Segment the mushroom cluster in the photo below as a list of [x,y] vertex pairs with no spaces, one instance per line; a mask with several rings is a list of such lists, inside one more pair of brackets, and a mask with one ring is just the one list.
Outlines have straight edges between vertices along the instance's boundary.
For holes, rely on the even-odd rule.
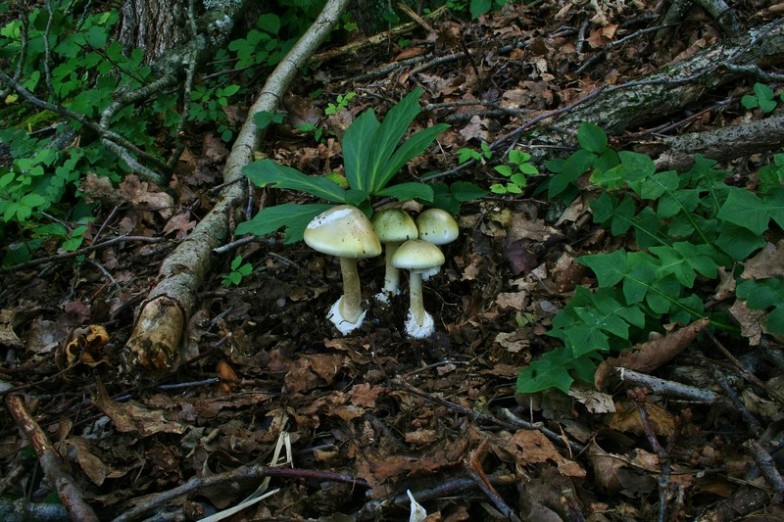
[[433,318],[424,310],[422,292],[422,281],[437,272],[446,259],[438,246],[454,241],[458,235],[458,225],[448,212],[434,208],[423,211],[415,221],[402,209],[386,209],[376,213],[371,223],[360,209],[349,205],[338,205],[315,217],[308,225],[304,233],[304,241],[316,251],[339,257],[343,280],[343,294],[331,307],[328,317],[342,334],[346,335],[361,325],[366,314],[361,301],[361,288],[355,260],[381,255],[383,244],[386,251],[384,287],[376,298],[387,303],[390,297],[400,293],[400,281],[399,270],[408,270],[410,306],[405,326],[408,335],[418,338],[429,337],[435,330]]

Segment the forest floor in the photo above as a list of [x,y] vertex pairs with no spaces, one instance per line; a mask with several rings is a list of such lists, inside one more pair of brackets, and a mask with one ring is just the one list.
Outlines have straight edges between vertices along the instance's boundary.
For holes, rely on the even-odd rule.
[[[700,338],[656,374],[722,394],[733,393],[758,423],[752,424],[724,399],[710,404],[673,399],[621,385],[600,392],[583,383],[568,396],[555,390],[524,398],[515,394],[518,371],[559,341],[546,335],[554,313],[565,305],[576,286],[592,284],[592,273],[573,261],[580,254],[613,250],[620,245],[591,221],[587,192],[562,209],[533,194],[542,176],[531,176],[524,195],[493,195],[462,205],[460,239],[445,247],[446,265],[425,284],[425,308],[436,318],[437,333],[427,341],[407,338],[402,328],[407,309],[406,293],[384,305],[370,299],[382,285],[383,258],[362,261],[359,270],[370,305],[369,319],[360,329],[343,338],[325,317],[341,290],[339,264],[299,243],[256,242],[219,257],[219,268],[203,286],[198,309],[188,324],[182,365],[172,375],[154,375],[125,364],[124,346],[134,324],[134,313],[156,281],[158,265],[210,207],[228,149],[215,134],[195,128],[176,174],[175,207],[154,211],[161,191],[128,177],[119,188],[126,203],[106,209],[91,234],[146,236],[151,242],[124,242],[73,258],[50,257],[40,264],[0,273],[0,378],[25,397],[29,410],[59,451],[86,501],[107,521],[139,507],[135,520],[193,519],[237,505],[262,485],[274,493],[229,520],[409,520],[409,490],[433,520],[639,521],[676,520],[783,520],[784,514],[769,482],[754,476],[753,446],[764,431],[770,441],[781,439],[781,407],[741,373],[710,337]],[[562,108],[601,86],[639,78],[721,40],[717,23],[697,7],[667,36],[648,30],[660,23],[650,1],[591,4],[545,2],[535,9],[512,5],[469,24],[444,17],[431,37],[421,28],[397,39],[334,58],[309,69],[283,104],[289,123],[270,131],[261,149],[274,159],[313,174],[340,168],[339,137],[352,118],[370,106],[380,115],[416,85],[425,87],[418,124],[451,123],[436,147],[410,164],[405,175],[448,172],[456,166],[455,150],[495,141],[541,111]],[[689,113],[666,115],[657,128],[633,128],[611,138],[616,149],[632,149],[657,135],[708,129],[756,116],[737,102],[753,82],[706,93]],[[0,485],[6,498],[21,497],[36,503],[52,498],[28,443],[5,412],[0,419]],[[759,2],[743,2],[738,17],[750,28],[776,16]],[[255,268],[239,285],[227,288],[221,283],[237,253]],[[451,176],[486,186],[499,180],[490,166],[476,165]],[[727,167],[738,180],[751,174],[765,158],[740,158]],[[356,91],[346,110],[324,117],[325,100]],[[256,190],[266,205],[299,200],[293,192]],[[328,131],[320,142],[294,129],[298,123],[323,124]],[[755,370],[767,387],[779,382],[781,371],[767,367]],[[753,347],[727,341],[728,352],[739,358],[755,351]],[[182,492],[164,503],[157,494],[185,484]],[[242,122],[244,107],[227,108],[234,122]],[[212,484],[187,482],[195,477],[217,477]],[[733,377],[723,391],[716,374]],[[324,93],[314,101],[307,95],[319,88]]]

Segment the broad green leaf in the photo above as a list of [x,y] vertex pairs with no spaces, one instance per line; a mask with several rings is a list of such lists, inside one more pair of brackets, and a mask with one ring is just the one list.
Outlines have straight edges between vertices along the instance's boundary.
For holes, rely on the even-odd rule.
[[406,163],[426,150],[435,139],[437,135],[449,128],[449,124],[438,124],[421,130],[410,137],[395,151],[391,157],[379,165],[379,169],[372,185],[374,193],[383,189]]
[[643,180],[640,186],[638,193],[642,199],[655,200],[659,198],[665,193],[671,193],[677,190],[679,181],[677,171],[663,171],[665,172],[656,173]]
[[578,141],[581,147],[586,150],[598,154],[600,154],[606,150],[608,142],[606,133],[598,126],[591,122],[581,122],[577,135]]
[[575,369],[584,379],[585,373],[592,375],[596,365],[587,357],[575,357],[568,348],[557,348],[546,353],[539,359],[534,361],[519,373],[516,386],[518,393],[534,393],[552,388],[556,388],[564,393],[568,393],[570,387],[574,380],[569,370]]
[[376,152],[373,150],[376,133],[381,125],[372,110],[367,110],[354,120],[345,132],[342,142],[342,147],[345,173],[350,187],[371,192],[372,186],[369,181],[372,177],[370,156]]
[[626,252],[623,250],[617,250],[607,254],[598,254],[579,257],[578,262],[592,269],[596,275],[598,283],[600,288],[605,288],[612,287],[621,282],[628,271]]
[[464,202],[476,200],[483,197],[488,193],[483,189],[474,183],[463,181],[456,181],[450,185],[449,189],[453,198],[460,202]]
[[751,192],[745,189],[734,187],[729,191],[728,196],[717,215],[721,219],[747,229],[759,236],[767,230],[771,215],[769,210],[760,198]]
[[718,238],[713,243],[737,262],[744,260],[757,250],[765,246],[766,242],[764,238],[760,235],[751,234],[745,229],[722,220],[719,230]]
[[324,177],[316,176],[309,176],[295,169],[281,165],[269,159],[264,159],[249,164],[242,170],[254,184],[261,187],[271,184],[276,188],[299,190],[334,203],[346,203],[346,191],[332,181]]
[[282,123],[284,119],[284,115],[281,113],[274,113],[267,111],[260,111],[254,114],[254,119],[255,123],[259,130],[263,130],[273,123],[278,124]]
[[283,227],[287,228],[284,244],[290,244],[301,240],[308,223],[317,215],[333,207],[333,205],[325,204],[301,204],[288,203],[280,205],[267,207],[258,212],[251,220],[239,224],[236,229],[237,234],[242,235],[250,233],[259,236],[267,235]]
[[407,157],[395,165],[391,165],[391,159],[398,145],[416,116],[420,112],[419,99],[422,93],[422,88],[416,88],[388,111],[373,137],[372,148],[368,153],[369,167],[366,181],[372,193],[384,188],[398,170],[413,156]]
[[589,179],[590,182],[606,191],[615,191],[623,188],[626,184],[621,164],[605,170],[597,170],[592,173]]
[[434,197],[433,188],[428,184],[416,182],[408,182],[390,186],[376,193],[376,195],[392,197],[400,201],[403,201],[416,199],[427,202],[432,202]]
[[780,188],[771,190],[770,194],[764,198],[765,205],[769,211],[771,218],[782,228],[784,228],[784,188],[778,187]]
[[737,288],[737,296],[742,299],[746,300],[749,307],[755,309],[766,309],[773,306],[784,306],[784,278],[780,277],[755,280],[746,280],[741,282]]
[[591,167],[593,161],[597,155],[587,150],[579,149],[572,154],[562,163],[547,163],[548,167],[560,168],[560,172],[556,173],[550,180],[548,184],[548,197],[553,198],[566,190],[569,185],[573,183]]

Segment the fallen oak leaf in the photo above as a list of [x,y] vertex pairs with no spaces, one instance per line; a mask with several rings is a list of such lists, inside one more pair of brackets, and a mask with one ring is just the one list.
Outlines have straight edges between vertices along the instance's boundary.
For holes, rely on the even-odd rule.
[[660,338],[637,345],[634,349],[625,350],[617,357],[609,358],[599,364],[595,374],[595,386],[598,390],[602,390],[606,384],[606,380],[618,366],[644,373],[648,373],[658,368],[672,359],[687,347],[696,337],[698,333],[706,328],[711,321],[707,318],[702,318],[679,330],[670,333]]

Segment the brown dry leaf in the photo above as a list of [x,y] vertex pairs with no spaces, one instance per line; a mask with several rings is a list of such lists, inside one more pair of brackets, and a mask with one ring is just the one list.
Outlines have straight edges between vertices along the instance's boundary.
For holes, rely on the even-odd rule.
[[530,293],[526,291],[521,291],[519,292],[503,292],[498,294],[495,303],[501,309],[512,309],[521,311],[528,306],[528,300]]
[[351,403],[354,405],[372,409],[376,407],[376,401],[379,396],[387,391],[387,389],[378,385],[372,385],[368,383],[361,383],[353,386],[350,393],[351,397]]
[[681,352],[694,341],[698,333],[706,328],[710,322],[708,318],[702,318],[681,329],[671,332],[660,338],[641,344],[636,345],[634,349],[625,350],[617,357],[607,359],[599,364],[595,376],[595,385],[597,389],[602,390],[606,380],[616,368],[621,367],[645,373],[649,373],[669,361]]
[[85,195],[85,202],[90,203],[95,201],[106,202],[112,204],[120,203],[121,199],[109,179],[105,177],[98,177],[92,172],[88,172],[84,178],[80,181],[80,189]]
[[622,491],[631,496],[637,496],[651,491],[655,488],[657,483],[655,477],[639,472],[630,466],[629,460],[623,456],[609,453],[603,450],[595,441],[591,441],[587,449],[587,453],[593,469],[596,482],[609,493],[617,493]]
[[219,388],[222,392],[227,393],[231,391],[233,385],[232,383],[238,379],[238,376],[229,362],[224,359],[218,361],[216,368],[216,372],[221,381]]
[[24,346],[23,342],[19,339],[14,330],[14,322],[16,314],[15,310],[11,309],[2,309],[0,312],[0,345],[12,348],[21,348]]
[[568,395],[584,405],[588,412],[598,414],[610,413],[615,412],[615,404],[611,395],[591,389],[577,385],[573,385],[570,389]]
[[554,462],[562,475],[578,478],[584,478],[586,474],[585,470],[578,463],[563,457],[553,443],[539,431],[519,430],[510,436],[501,436],[496,438],[493,444],[493,450],[502,460],[515,462],[519,466],[525,467],[531,465],[542,464],[549,461]]
[[174,202],[172,196],[160,190],[152,184],[147,182],[142,182],[136,175],[128,174],[118,187],[120,196],[125,200],[133,205],[157,212],[166,220],[173,215]]
[[[630,401],[619,401],[615,406],[616,410],[609,423],[610,428],[619,432],[630,433],[641,435],[645,433],[642,421],[637,407]],[[653,402],[647,402],[644,407],[647,411],[650,424],[655,434],[669,437],[674,433],[675,427],[675,421],[673,417],[667,410]]]
[[98,381],[96,385],[96,392],[93,398],[93,403],[105,414],[111,419],[116,429],[121,432],[136,432],[143,436],[148,436],[159,432],[181,434],[185,432],[187,427],[181,423],[167,420],[161,411],[151,411],[131,401],[127,403],[119,403],[111,399],[102,383]]
[[784,263],[781,262],[784,257],[784,240],[780,240],[776,245],[769,243],[758,253],[744,262],[744,270],[741,276],[744,279],[764,279],[784,275]]
[[110,469],[104,462],[93,453],[92,445],[87,441],[80,437],[69,437],[64,442],[68,449],[67,454],[68,458],[77,463],[90,480],[96,485],[101,486],[106,478],[116,478],[121,477],[125,473]]
[[487,142],[489,136],[488,129],[489,121],[485,118],[475,115],[470,120],[469,124],[468,124],[458,131],[466,141],[473,139],[475,139],[480,142]]
[[175,231],[175,239],[180,240],[184,239],[188,234],[196,225],[198,221],[189,219],[191,214],[189,210],[186,210],[171,217],[166,223],[163,230],[165,236]]
[[432,473],[443,467],[450,467],[463,461],[468,443],[467,438],[461,438],[454,441],[446,441],[440,446],[427,453],[418,456],[397,454],[391,455],[384,455],[374,449],[366,448],[362,450],[362,455],[355,458],[356,468],[355,476],[366,480],[370,484],[373,497],[378,498],[388,493],[386,489],[380,486],[394,477],[402,475],[408,476],[419,473]]
[[496,335],[494,342],[507,351],[511,353],[518,353],[523,351],[527,351],[531,343],[531,336],[529,330],[522,329],[512,332],[501,332]]
[[406,443],[414,445],[426,445],[435,442],[439,439],[439,435],[436,430],[426,429],[419,429],[412,432],[407,432],[404,436]]
[[731,314],[741,327],[741,334],[748,339],[750,346],[757,346],[761,343],[762,334],[767,331],[765,325],[767,314],[765,310],[755,310],[751,309],[747,306],[745,301],[738,299],[732,305],[729,310]]

